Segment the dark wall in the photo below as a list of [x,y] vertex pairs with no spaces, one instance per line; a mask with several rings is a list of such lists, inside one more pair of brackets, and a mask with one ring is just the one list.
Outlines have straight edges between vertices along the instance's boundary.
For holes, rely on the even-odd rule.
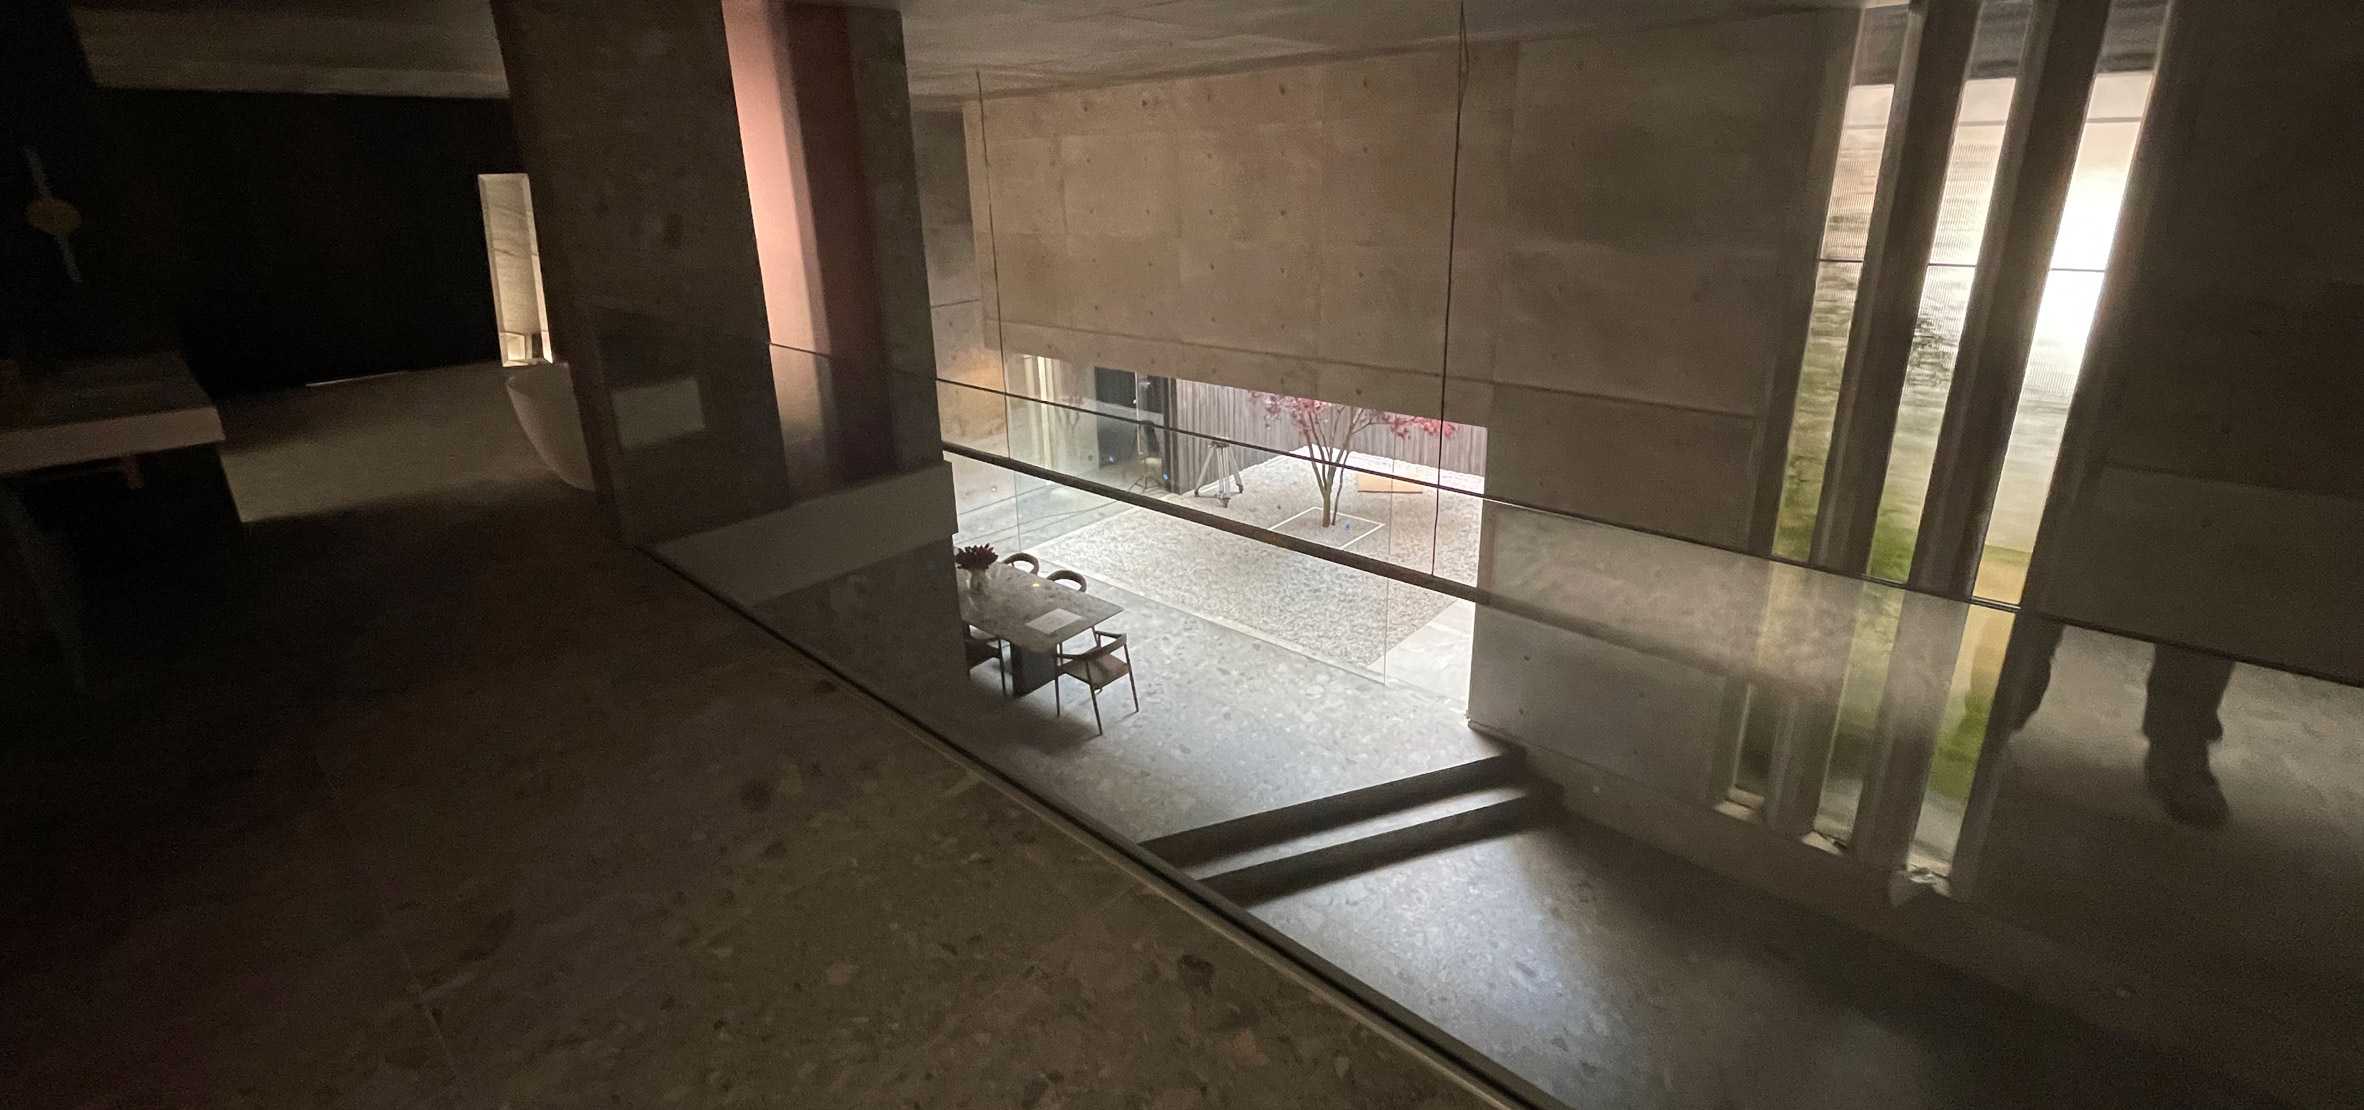
[[98,90],[90,117],[96,144],[77,241],[87,282],[79,297],[79,347],[113,352],[180,345],[197,376],[216,397],[342,377],[492,359],[498,349],[475,175],[520,168],[506,101],[276,94]]

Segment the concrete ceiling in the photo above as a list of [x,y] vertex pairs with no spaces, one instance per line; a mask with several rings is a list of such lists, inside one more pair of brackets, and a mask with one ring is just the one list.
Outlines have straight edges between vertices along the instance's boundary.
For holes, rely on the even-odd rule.
[[71,8],[95,80],[107,87],[474,97],[504,97],[508,91],[487,0],[81,0]]
[[1861,6],[1859,0],[891,0],[903,15],[914,94],[928,100],[1057,87],[1108,84],[1174,74],[1248,68],[1285,59],[1358,54],[1449,42],[1464,30],[1474,38],[1504,38],[1741,18],[1795,9]]
[[[913,91],[923,101],[941,102],[978,95],[1102,84],[1449,42],[1458,34],[1493,39],[1743,18],[1802,8],[1884,6],[1885,0],[1560,0],[864,0],[903,12]],[[79,0],[73,9],[95,77],[107,86],[452,96],[501,96],[507,91],[487,0]],[[2112,49],[2119,67],[2146,62],[2164,0],[2120,0],[2113,38],[2134,44]],[[2016,35],[1981,35],[1984,41],[2011,45],[1979,66],[1987,74],[2008,70],[2016,61]],[[2004,23],[2029,0],[1989,0]],[[1892,10],[1873,20],[1872,34],[1902,14]]]
[[[1702,21],[1805,7],[1854,6],[1864,0],[1465,0],[1246,0],[862,0],[903,11],[914,92],[927,100],[1025,89],[1112,83],[1160,75],[1237,68],[1283,59],[1361,53],[1450,41],[1466,17],[1470,34],[1490,36]],[[506,88],[487,0],[76,0],[73,9],[95,77],[107,86],[463,96],[503,96]]]

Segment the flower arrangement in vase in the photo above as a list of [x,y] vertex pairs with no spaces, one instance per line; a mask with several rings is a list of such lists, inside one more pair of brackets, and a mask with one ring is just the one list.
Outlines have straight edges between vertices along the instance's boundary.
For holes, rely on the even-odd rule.
[[961,547],[956,550],[953,562],[966,579],[970,589],[975,592],[983,592],[987,582],[987,572],[997,563],[997,554],[990,544],[980,544]]

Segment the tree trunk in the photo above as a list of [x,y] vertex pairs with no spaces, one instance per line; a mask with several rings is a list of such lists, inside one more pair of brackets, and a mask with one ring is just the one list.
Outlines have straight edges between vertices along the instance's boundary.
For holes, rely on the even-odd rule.
[[1321,522],[1324,528],[1336,526],[1338,510],[1337,505],[1340,467],[1333,463],[1316,462],[1315,466],[1316,482],[1322,511]]

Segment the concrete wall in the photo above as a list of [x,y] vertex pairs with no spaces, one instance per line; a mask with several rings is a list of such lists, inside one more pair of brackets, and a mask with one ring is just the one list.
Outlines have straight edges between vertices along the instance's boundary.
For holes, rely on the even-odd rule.
[[573,365],[602,494],[613,501],[621,534],[634,541],[662,540],[729,525],[874,477],[936,465],[938,453],[921,218],[897,15],[767,0],[606,2],[551,7],[522,0],[502,0],[494,8],[539,219],[555,343]]
[[2364,682],[2364,445],[2364,117],[2364,9],[2331,0],[2275,0],[2243,5],[2184,5],[2174,13],[2114,260],[2030,580],[2028,605],[2060,615]]
[[1453,54],[1435,52],[985,101],[968,107],[984,189],[984,258],[1004,349],[1157,374],[1367,403],[1397,411],[1434,414],[1440,372],[1456,97]]
[[957,110],[915,111],[913,133],[920,217],[925,245],[930,313],[935,345],[936,373],[945,379],[1000,386],[999,356],[984,341],[966,132]]
[[1465,95],[1451,49],[986,101],[969,105],[989,322],[1006,350],[1455,419],[1491,428],[1493,493],[1736,546],[1768,534],[1856,22],[1853,12],[1811,12],[1725,23],[1472,47]]
[[[1487,220],[1482,183],[1464,206],[1463,276],[1456,280],[1455,329],[1471,331],[1472,349],[1452,367],[1456,377],[1494,381],[1490,494],[1738,547],[1768,544],[1854,42],[1855,13],[1819,12],[1660,30],[1522,44],[1500,178],[1507,183],[1499,227]],[[1473,129],[1474,152],[1497,126]],[[1474,183],[1498,176],[1474,165]]]
[[[1490,161],[1466,180],[1506,182],[1501,197],[1472,196],[1456,281],[1455,326],[1472,337],[1455,377],[1491,379],[1489,495],[1737,548],[1769,549],[1854,43],[1855,13],[1820,13],[1522,44],[1509,122],[1474,129],[1473,153]],[[1489,503],[1485,514],[1479,583],[1497,597],[1475,624],[1469,714],[1474,724],[1707,806],[1717,802],[1739,739],[1744,675],[1768,667],[1786,698],[1835,704],[1829,647],[1758,653],[1772,565],[1744,556]],[[1852,612],[1852,584],[1793,574],[1802,610]],[[1483,137],[1508,132],[1504,150],[1488,150]]]
[[494,4],[526,169],[531,174],[555,344],[573,368],[600,488],[630,540],[678,535],[785,504],[787,479],[770,380],[768,328],[721,8],[711,1],[607,2],[558,10],[519,0]]
[[[1489,495],[1735,548],[1769,546],[1857,25],[1856,12],[1829,11],[1471,47],[1465,86],[1450,49],[1037,96],[989,98],[968,107],[988,332],[1007,350],[1446,418],[1487,427]],[[1768,578],[1761,563],[1721,551],[1488,505],[1479,584],[1497,597],[1477,623],[1470,716],[1489,728],[1690,797],[1701,794],[1737,725],[1732,674],[1751,672]],[[1784,656],[1773,663],[1821,698],[1811,659]]]

